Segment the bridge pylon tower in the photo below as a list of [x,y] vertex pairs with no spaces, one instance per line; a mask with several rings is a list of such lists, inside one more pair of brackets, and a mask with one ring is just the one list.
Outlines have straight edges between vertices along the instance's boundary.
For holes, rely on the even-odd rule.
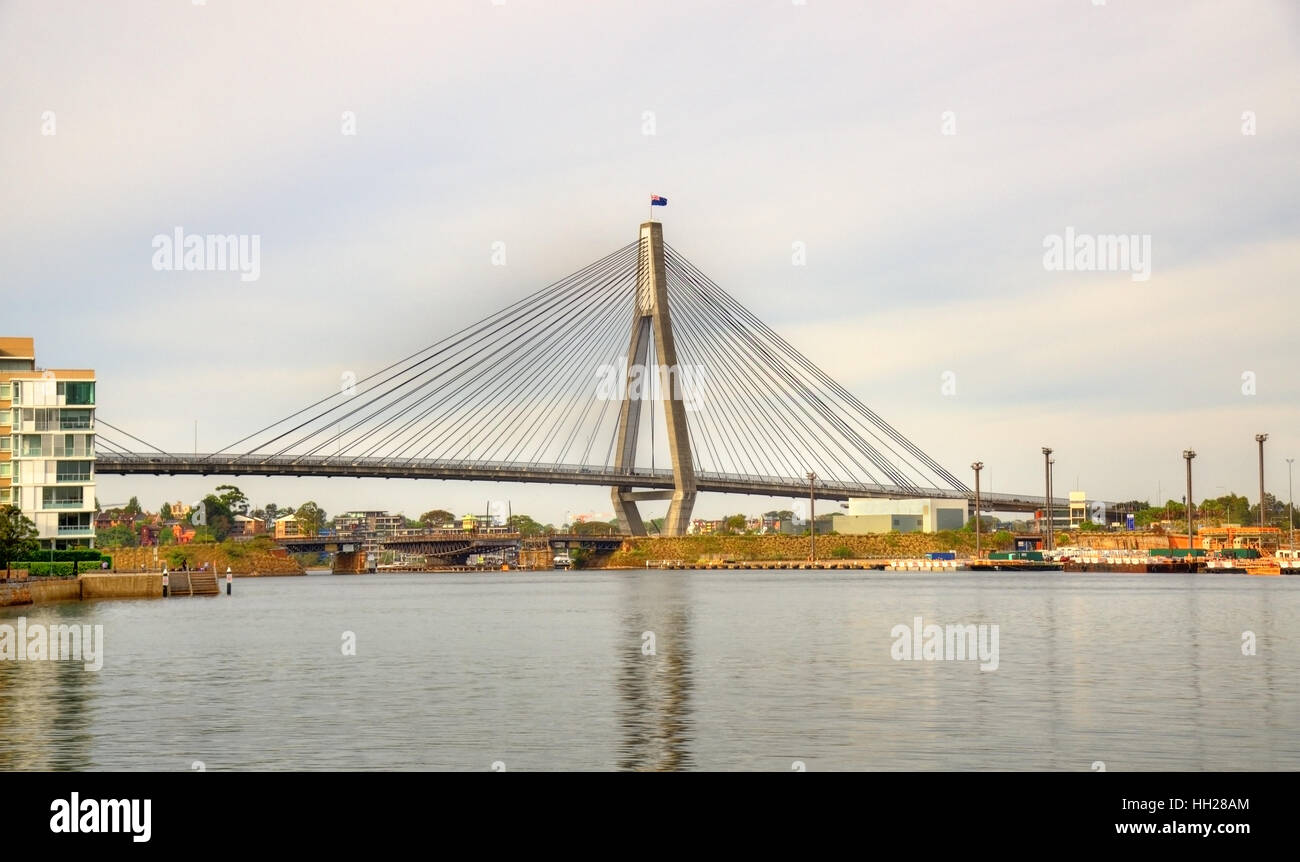
[[[656,400],[663,406],[674,484],[673,491],[634,491],[632,485],[612,487],[611,497],[621,530],[632,535],[646,535],[646,529],[637,507],[638,500],[671,500],[663,529],[663,535],[677,536],[686,534],[697,491],[683,392],[685,375],[679,366],[672,328],[665,271],[662,223],[653,220],[641,224],[636,287],[630,341],[626,356],[626,376],[616,440],[615,467],[619,472],[632,470],[635,466],[642,405]],[[657,367],[652,369],[646,366],[652,337]],[[654,398],[647,399],[643,390],[657,380],[659,384]]]

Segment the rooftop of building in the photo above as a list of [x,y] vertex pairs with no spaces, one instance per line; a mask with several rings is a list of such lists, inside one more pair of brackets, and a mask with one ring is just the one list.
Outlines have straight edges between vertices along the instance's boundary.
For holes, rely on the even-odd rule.
[[34,345],[34,338],[28,337],[0,337],[0,358],[26,359],[35,360]]

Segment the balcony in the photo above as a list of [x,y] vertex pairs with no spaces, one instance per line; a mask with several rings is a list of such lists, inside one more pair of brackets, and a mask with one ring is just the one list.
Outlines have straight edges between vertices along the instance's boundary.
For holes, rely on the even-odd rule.
[[62,536],[71,535],[91,535],[93,532],[93,525],[58,525],[58,535]]
[[50,457],[59,458],[93,458],[95,454],[93,448],[82,447],[71,447],[55,446]]
[[45,510],[70,509],[76,510],[88,508],[83,500],[46,500],[41,507]]
[[89,471],[85,473],[70,473],[66,474],[62,473],[56,475],[56,483],[89,483],[92,479],[92,475]]

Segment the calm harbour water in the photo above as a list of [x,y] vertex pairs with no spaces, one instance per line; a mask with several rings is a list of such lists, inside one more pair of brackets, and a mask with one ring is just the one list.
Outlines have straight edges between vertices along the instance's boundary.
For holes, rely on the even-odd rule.
[[[1090,770],[1098,760],[1109,770],[1300,770],[1300,577],[824,572],[661,572],[657,571],[334,576],[235,580],[233,597],[81,602],[0,609],[0,622],[102,624],[106,654],[101,672],[86,672],[78,662],[0,662],[0,770],[190,770],[201,760],[208,770],[426,769],[443,770],[527,770],[630,769],[789,770],[800,760],[809,771],[883,769]],[[999,625],[999,667],[982,673],[976,661],[895,661],[891,629],[920,615],[925,623]],[[1255,632],[1257,655],[1242,655],[1244,631]],[[343,655],[344,632],[355,633],[356,656]],[[644,632],[654,632],[654,655],[643,654]]]

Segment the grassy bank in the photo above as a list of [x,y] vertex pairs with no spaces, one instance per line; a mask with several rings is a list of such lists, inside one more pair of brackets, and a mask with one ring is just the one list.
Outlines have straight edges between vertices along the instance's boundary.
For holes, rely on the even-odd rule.
[[157,549],[158,555],[155,562],[154,548],[116,548],[111,551],[117,571],[156,571],[161,565],[174,570],[186,565],[193,571],[208,562],[218,573],[224,573],[228,566],[233,574],[242,576],[263,575],[304,575],[303,567],[282,549],[274,548],[271,542],[254,540],[249,542],[224,542],[165,546]]
[[[770,535],[735,536],[706,535],[669,538],[639,538],[626,541],[620,550],[611,555],[605,564],[612,567],[640,567],[650,560],[682,560],[690,563],[702,560],[725,559],[741,561],[797,560],[806,558],[809,550],[809,537]],[[921,556],[929,552],[956,550],[960,555],[974,552],[974,535],[960,530],[934,533],[895,533],[859,536],[825,535],[816,537],[818,559],[871,559]],[[983,536],[982,547],[986,550],[1006,550],[1012,546],[1012,537],[1006,533]]]

